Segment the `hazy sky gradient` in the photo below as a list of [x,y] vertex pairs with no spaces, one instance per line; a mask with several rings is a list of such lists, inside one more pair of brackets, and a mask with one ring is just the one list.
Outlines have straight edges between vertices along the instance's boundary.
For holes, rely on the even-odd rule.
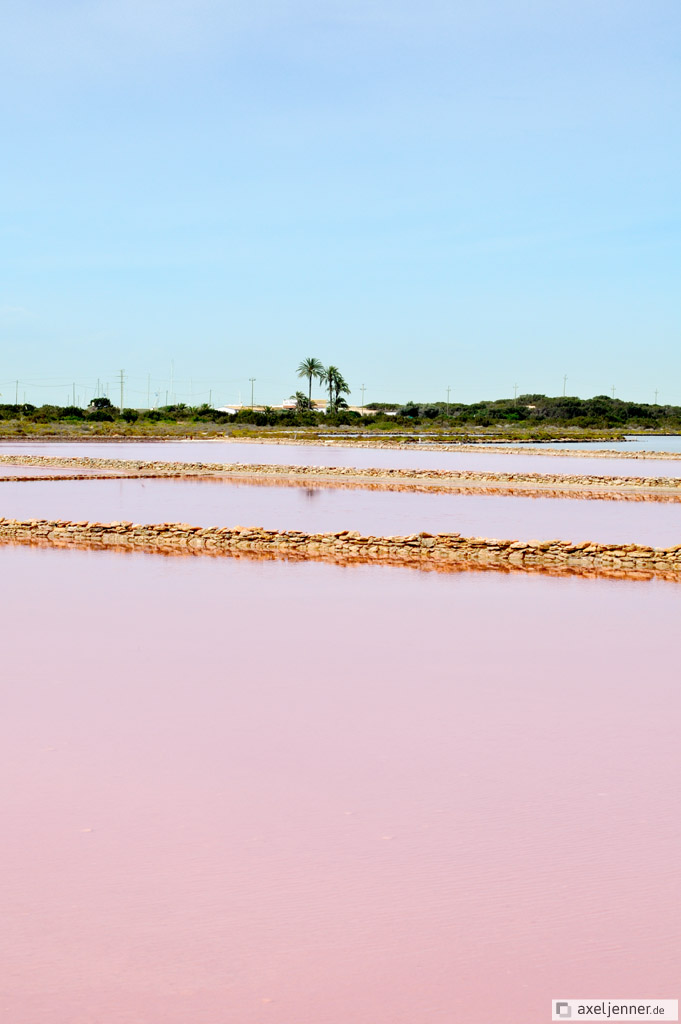
[[250,398],[249,377],[256,377],[256,401],[279,402],[296,388],[295,365],[308,354],[339,365],[353,388],[352,401],[369,400],[444,399],[449,384],[455,399],[469,401],[521,392],[561,393],[565,373],[571,394],[610,393],[681,404],[681,356],[679,315],[681,135],[681,7],[676,0],[620,0],[432,2],[353,0],[227,3],[210,0],[5,0],[0,28],[0,102],[2,113],[0,296],[0,401],[14,401],[16,377],[29,401],[65,400],[72,381],[83,398],[125,368],[130,384],[126,405],[146,404],[148,373],[163,403],[173,362],[177,399],[227,401]]

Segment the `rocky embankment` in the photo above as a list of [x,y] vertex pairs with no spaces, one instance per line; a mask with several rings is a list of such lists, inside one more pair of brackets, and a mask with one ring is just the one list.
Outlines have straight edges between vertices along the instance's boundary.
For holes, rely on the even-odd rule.
[[[539,492],[554,496],[581,497],[621,497],[681,500],[681,477],[647,477],[582,474],[577,475],[529,473],[434,470],[394,468],[370,468],[297,465],[184,462],[168,462],[80,457],[76,458],[43,456],[0,455],[0,465],[68,469],[75,471],[72,479],[98,479],[97,470],[107,479],[115,475],[151,478],[213,478],[330,484],[336,482],[355,487],[385,487],[403,490],[422,489],[445,491],[456,489],[498,488],[510,492]],[[18,477],[7,473],[0,478],[13,481],[37,479],[66,479],[62,476]],[[87,471],[87,475],[78,475],[78,470]]]
[[0,519],[0,542],[60,547],[157,552],[171,554],[246,556],[329,561],[342,564],[361,563],[410,566],[441,571],[459,571],[463,569],[494,569],[633,578],[650,578],[658,576],[681,583],[681,544],[668,548],[653,548],[635,544],[572,543],[560,540],[523,542],[427,533],[398,537],[366,536],[350,531],[317,534],[238,527],[204,528],[175,523],[144,525],[122,522],[105,523],[38,520],[23,521]]
[[550,448],[548,444],[572,444],[581,442],[567,439],[555,439],[549,442],[513,440],[495,442],[486,440],[476,442],[432,441],[427,438],[412,437],[401,440],[362,437],[340,436],[336,438],[260,437],[240,437],[220,437],[220,443],[259,444],[369,448],[407,451],[486,452],[513,455],[535,455],[582,458],[681,460],[681,452],[617,450],[613,449],[583,449],[574,447]]

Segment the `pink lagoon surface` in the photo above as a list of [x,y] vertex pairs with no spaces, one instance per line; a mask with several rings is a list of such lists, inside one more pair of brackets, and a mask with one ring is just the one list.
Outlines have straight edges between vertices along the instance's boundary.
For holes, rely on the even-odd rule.
[[24,519],[37,518],[107,521],[128,520],[141,523],[176,521],[205,526],[251,526],[319,532],[349,529],[368,534],[391,535],[420,532],[458,532],[462,534],[515,539],[562,539],[623,543],[637,542],[660,547],[681,543],[681,502],[669,503],[481,495],[433,494],[319,487],[261,485],[210,480],[123,480],[0,482],[0,517]]
[[681,460],[583,458],[566,456],[532,455],[520,449],[511,450],[467,452],[428,451],[426,446],[414,445],[412,450],[372,449],[347,446],[254,444],[234,442],[171,441],[167,442],[131,442],[0,443],[0,454],[37,454],[59,456],[134,459],[165,461],[284,464],[326,466],[389,467],[485,471],[494,472],[533,472],[555,474],[647,476],[677,477],[681,475]]
[[677,999],[681,994],[681,854],[678,635],[681,591],[675,583],[568,579],[495,573],[438,574],[386,568],[51,550],[1,546],[3,834],[0,1019],[15,1024],[453,1024],[539,1024],[550,1019],[550,998],[600,994]]
[[23,465],[16,465],[0,463],[0,477],[10,476],[31,477],[36,476],[40,477],[51,476],[70,476],[74,474],[85,475],[91,475],[105,473],[113,471],[76,467],[77,468],[69,468]]

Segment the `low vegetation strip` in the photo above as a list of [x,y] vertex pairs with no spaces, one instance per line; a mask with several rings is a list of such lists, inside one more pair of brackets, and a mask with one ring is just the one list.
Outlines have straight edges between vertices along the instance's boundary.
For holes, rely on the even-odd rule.
[[632,544],[573,543],[559,540],[526,542],[461,536],[457,534],[417,534],[405,536],[373,536],[351,531],[310,534],[298,531],[278,531],[255,527],[204,528],[178,523],[167,523],[143,525],[129,522],[101,522],[0,519],[0,543],[10,543],[174,553],[178,554],[241,555],[340,562],[412,566],[443,571],[477,568],[605,575],[630,578],[651,578],[657,575],[681,583],[681,543],[664,549]]
[[[584,399],[574,396],[553,396],[530,394],[466,404],[452,401],[392,403],[380,402],[351,407],[347,403],[352,390],[337,365],[325,365],[316,357],[306,357],[295,370],[299,380],[307,379],[306,391],[297,390],[278,407],[255,406],[251,392],[251,406],[231,406],[215,409],[210,402],[190,406],[178,401],[155,408],[141,408],[115,407],[110,398],[99,394],[84,408],[72,393],[73,404],[64,406],[18,403],[18,383],[14,404],[0,403],[0,423],[6,436],[89,434],[214,434],[221,431],[248,428],[268,431],[294,428],[304,431],[418,431],[456,433],[458,438],[494,434],[543,441],[558,437],[622,436],[644,433],[679,433],[681,429],[681,407],[667,404],[633,402],[605,395]],[[312,399],[312,381],[322,384],[328,397],[322,402]]]
[[583,474],[578,475],[556,474],[435,470],[394,468],[367,468],[298,465],[168,462],[108,459],[103,458],[1,455],[0,464],[87,470],[91,475],[79,477],[83,479],[97,479],[95,471],[150,478],[216,478],[247,480],[267,479],[283,483],[294,481],[323,483],[346,482],[354,487],[391,486],[405,490],[421,487],[444,491],[462,487],[535,489],[556,496],[583,496],[587,490],[590,498],[630,492],[636,496],[675,498],[681,499],[681,477],[644,477]]

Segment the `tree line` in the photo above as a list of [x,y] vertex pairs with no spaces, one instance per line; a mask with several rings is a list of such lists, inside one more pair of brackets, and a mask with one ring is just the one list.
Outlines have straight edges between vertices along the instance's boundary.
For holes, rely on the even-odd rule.
[[[360,413],[348,408],[344,396],[351,392],[337,367],[311,366],[311,358],[299,363],[298,375],[307,380],[308,393],[296,392],[296,409],[242,408],[234,415],[214,409],[210,405],[190,406],[178,403],[149,410],[126,408],[122,412],[105,397],[95,398],[88,407],[20,404],[0,404],[0,420],[42,424],[64,421],[73,423],[156,422],[186,422],[224,424],[241,422],[261,426],[359,425],[360,419],[363,428],[417,427],[424,426],[469,430],[491,427],[537,430],[546,427],[586,429],[615,429],[628,433],[650,430],[681,434],[681,406],[637,403],[602,395],[587,399],[566,396],[552,397],[536,394],[476,403],[371,403],[365,408],[374,415],[361,417]],[[312,408],[311,392],[313,380],[318,380],[328,391],[327,413]]]
[[675,432],[681,430],[681,407],[671,405],[638,403],[600,395],[586,399],[570,396],[551,397],[541,394],[527,394],[513,398],[482,401],[474,403],[419,403],[411,401],[403,405],[387,403],[372,403],[366,407],[378,413],[390,413],[400,422],[431,422],[440,420],[448,423],[483,427],[513,425],[533,427],[558,426],[594,429],[619,428],[632,433],[639,429],[661,429]]

